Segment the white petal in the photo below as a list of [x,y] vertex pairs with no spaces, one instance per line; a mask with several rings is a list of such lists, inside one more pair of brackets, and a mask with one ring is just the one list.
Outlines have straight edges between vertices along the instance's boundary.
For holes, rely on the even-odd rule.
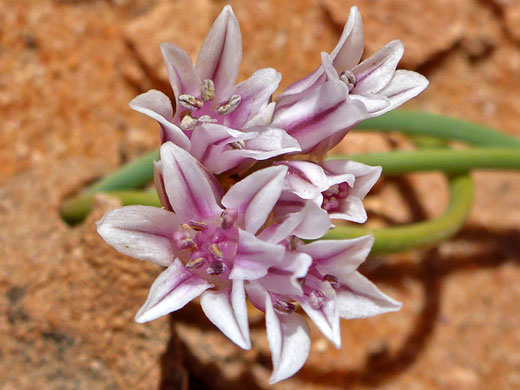
[[296,297],[296,299],[301,305],[303,309],[318,328],[338,349],[341,348],[341,342],[339,314],[336,302],[336,297],[334,296],[333,298],[327,299],[323,302],[323,306],[319,309],[314,309],[305,297]]
[[310,332],[308,326],[303,318],[296,314],[278,314],[274,311],[269,294],[266,294],[266,327],[268,340],[272,354],[273,372],[270,381],[270,385],[288,378],[296,373],[304,364],[310,352]]
[[218,102],[228,99],[237,77],[242,57],[242,47],[241,34],[239,24],[232,10],[231,6],[227,5],[216,20],[208,34],[201,48],[197,59],[196,68],[201,80],[209,79],[214,81],[215,87],[215,101]]
[[375,54],[364,61],[352,69],[357,79],[357,83],[350,93],[361,95],[369,95],[378,93],[382,89],[390,82],[394,75],[396,67],[404,52],[403,44],[400,41],[396,40],[387,44]]
[[242,216],[245,229],[254,235],[258,230],[266,221],[281,193],[284,178],[288,168],[284,166],[274,166],[257,171],[249,175],[244,179],[232,186],[222,199],[222,204],[227,208],[235,209],[239,211],[239,216]]
[[178,147],[172,143],[166,143],[161,146],[160,153],[162,165],[162,171],[167,195],[170,203],[174,210],[181,220],[185,221],[193,219],[199,220],[203,220],[214,217],[222,212],[222,210],[217,203],[219,194],[214,192],[214,187],[211,182],[212,175],[191,155],[186,151]]
[[180,260],[176,259],[169,267],[160,274],[151,287],[147,300],[135,317],[136,322],[142,323],[150,321],[177,310],[181,308],[212,286],[212,285],[185,270],[184,266]]
[[162,143],[170,141],[184,149],[189,150],[191,145],[189,138],[184,133],[182,130],[171,122],[173,114],[171,102],[167,96],[161,92],[156,90],[152,90],[137,96],[129,104],[130,108],[136,111],[144,114],[158,121],[161,127],[162,133]]
[[357,65],[363,53],[364,46],[363,25],[360,13],[357,7],[351,7],[350,14],[339,41],[337,45],[330,55],[333,60],[334,68],[340,73],[345,70],[348,70]]
[[313,199],[328,188],[329,184],[323,168],[316,164],[308,161],[302,161],[292,160],[279,163],[288,166],[288,172],[284,184],[284,189],[293,193],[304,199]]
[[337,296],[337,303],[339,312],[341,318],[349,319],[360,318],[365,318],[385,313],[399,310],[402,305],[398,302],[389,297],[380,291],[377,287],[361,274],[356,271],[341,278],[342,287],[336,290]]
[[386,110],[390,105],[391,103],[387,97],[380,93],[376,95],[371,95],[367,96],[352,94],[350,95],[353,100],[360,101],[364,105],[370,115],[376,113],[378,116],[380,111]]
[[249,328],[247,316],[247,310],[243,280],[234,280],[233,283],[232,291],[224,290],[217,291],[209,290],[202,294],[201,299],[201,305],[204,312],[210,320],[216,326],[229,338],[240,347],[247,350],[251,349],[251,344],[249,336]]
[[200,81],[194,67],[190,57],[184,50],[174,45],[167,43],[161,43],[161,51],[166,64],[170,82],[176,98],[177,98],[182,94],[187,94],[195,96],[200,96]]
[[312,262],[312,258],[308,254],[293,251],[289,252],[286,252],[282,262],[271,267],[267,275],[258,281],[265,289],[272,293],[283,295],[298,296],[302,296],[303,292],[300,281],[301,278],[305,277]]
[[330,160],[322,162],[321,165],[325,170],[327,174],[333,175],[350,174],[355,177],[353,186],[350,191],[349,195],[353,195],[361,199],[363,199],[380,177],[382,170],[381,166],[371,166],[354,161],[337,159],[339,160]]
[[340,201],[340,206],[338,212],[330,212],[329,215],[330,219],[340,219],[358,223],[365,223],[367,220],[367,215],[366,211],[362,202],[358,197],[352,196],[348,196],[347,198]]
[[120,252],[133,257],[165,266],[170,265],[174,258],[174,249],[171,242],[171,235],[179,225],[178,217],[173,213],[153,206],[126,206],[109,212],[97,223],[97,230],[100,236],[110,245]]
[[311,256],[318,270],[324,275],[328,274],[333,275],[339,278],[343,277],[347,277],[358,268],[360,264],[364,262],[370,251],[374,241],[372,235],[368,235],[359,238],[343,240],[322,240],[316,241],[298,248],[298,250]]
[[235,259],[233,264],[233,268],[229,276],[230,279],[254,280],[266,276],[268,268],[281,262],[285,252],[285,248],[281,245],[277,245],[263,241],[252,234],[239,228],[239,234],[238,245]]
[[423,76],[415,72],[404,70],[397,70],[389,84],[378,93],[387,96],[390,101],[390,105],[381,112],[378,112],[378,115],[391,110],[394,109],[422,92],[429,84],[428,80]]

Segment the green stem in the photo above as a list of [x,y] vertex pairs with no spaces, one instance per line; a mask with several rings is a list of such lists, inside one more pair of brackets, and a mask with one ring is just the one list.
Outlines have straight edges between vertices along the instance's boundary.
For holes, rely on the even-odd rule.
[[114,191],[132,188],[138,188],[150,182],[153,178],[153,162],[158,159],[158,151],[153,151],[131,162],[115,172],[105,177],[92,185],[85,190],[85,194],[92,194],[98,192]]
[[365,228],[349,225],[340,225],[326,233],[325,239],[342,239],[358,237],[369,234],[373,234],[376,241],[372,250],[373,254],[402,252],[432,246],[456,234],[468,217],[472,207],[473,199],[473,182],[468,174],[460,174],[449,178],[450,194],[450,202],[444,214],[437,219],[400,226],[377,229]]
[[520,169],[520,150],[501,148],[499,149],[491,148],[473,149],[426,149],[414,151],[401,151],[360,155],[332,156],[328,159],[349,159],[364,163],[368,165],[379,165],[383,167],[383,173],[389,175],[404,174],[412,172],[431,171],[441,171],[445,173],[455,173],[477,169],[491,169],[514,170]]
[[372,130],[378,132],[384,132],[397,131],[409,135],[422,135],[431,136],[448,140],[456,140],[468,143],[473,145],[487,147],[502,147],[507,148],[520,147],[520,140],[516,138],[502,133],[491,128],[472,123],[467,121],[429,113],[401,110],[395,110],[387,113],[379,117],[366,120],[360,123],[354,130]]
[[[86,216],[90,213],[94,200],[95,194],[85,194],[66,201],[61,207],[60,212],[63,219],[68,223],[72,225],[82,222]],[[124,206],[131,205],[144,205],[161,207],[159,199],[155,191],[111,191],[106,193],[106,194],[120,199]]]

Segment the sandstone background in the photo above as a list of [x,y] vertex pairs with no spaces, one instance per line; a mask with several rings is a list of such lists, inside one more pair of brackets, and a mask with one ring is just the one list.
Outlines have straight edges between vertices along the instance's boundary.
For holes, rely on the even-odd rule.
[[[110,249],[96,234],[93,223],[108,209],[118,206],[111,198],[99,197],[95,211],[84,224],[71,228],[60,220],[58,210],[63,198],[134,157],[159,145],[156,123],[128,109],[128,102],[137,94],[152,87],[170,92],[158,47],[163,40],[177,44],[195,56],[205,34],[225,2],[214,0],[0,0],[0,390],[139,389],[267,389],[271,365],[262,316],[252,317],[253,351],[243,352],[221,335],[204,317],[196,302],[169,317],[140,326],[132,318],[144,300],[149,286],[161,269],[123,256]],[[405,304],[400,312],[371,319],[342,322],[343,348],[338,351],[314,330],[311,356],[304,368],[293,378],[276,385],[274,389],[520,389],[520,240],[519,173],[475,173],[477,203],[465,228],[455,239],[431,251],[371,259],[363,271],[386,292]],[[284,73],[283,87],[307,74],[318,64],[320,51],[333,49],[351,5],[359,5],[365,22],[366,54],[371,54],[388,41],[400,37],[407,47],[401,66],[421,72],[432,81],[427,91],[407,106],[476,121],[520,137],[520,2],[516,0],[255,0],[231,0],[243,32],[244,54],[241,77],[245,78],[259,67],[272,66]],[[442,175],[430,174],[383,181],[366,204],[374,222],[408,222],[441,213],[448,197]],[[350,134],[341,147],[350,152],[364,152],[409,146],[400,136]]]

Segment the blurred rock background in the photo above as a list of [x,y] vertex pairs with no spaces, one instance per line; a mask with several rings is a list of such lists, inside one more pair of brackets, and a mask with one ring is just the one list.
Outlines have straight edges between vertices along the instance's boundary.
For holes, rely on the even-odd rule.
[[[94,222],[108,209],[118,206],[113,199],[99,196],[95,211],[83,225],[72,228],[62,222],[57,213],[63,198],[136,156],[158,146],[158,132],[155,122],[128,109],[128,103],[135,95],[153,87],[170,93],[158,45],[164,40],[179,45],[195,56],[204,36],[225,2],[210,0],[0,0],[0,390],[60,389],[267,389],[271,366],[262,316],[252,316],[253,351],[242,352],[207,322],[196,302],[174,315],[141,326],[132,320],[160,268],[116,254],[95,234]],[[456,238],[434,250],[371,259],[363,271],[386,292],[405,304],[400,312],[371,319],[342,322],[343,348],[338,351],[313,328],[313,348],[306,366],[293,378],[276,385],[274,389],[520,389],[520,240],[519,173],[476,173],[476,204],[467,226]],[[407,106],[476,121],[520,137],[520,3],[516,0],[298,0],[231,0],[243,33],[244,52],[241,78],[248,77],[255,69],[271,65],[283,73],[282,88],[313,70],[319,62],[319,52],[333,49],[352,5],[359,5],[365,25],[366,55],[393,39],[403,39],[406,49],[401,66],[421,72],[431,80],[429,89]],[[412,221],[441,214],[447,198],[444,180],[437,173],[383,181],[366,204],[373,223]],[[357,153],[410,147],[402,137],[350,134],[340,148]]]

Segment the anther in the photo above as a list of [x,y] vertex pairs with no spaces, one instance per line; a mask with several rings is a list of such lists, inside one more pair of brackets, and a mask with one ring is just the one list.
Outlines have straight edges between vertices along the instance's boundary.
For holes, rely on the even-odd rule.
[[335,288],[339,288],[341,284],[335,276],[330,274],[325,274],[327,275],[323,276],[323,280],[329,282],[332,287]]
[[209,79],[205,79],[202,83],[201,88],[201,95],[202,99],[206,102],[207,101],[213,100],[215,92],[215,88],[214,83],[213,81]]
[[293,312],[296,310],[296,306],[288,301],[284,299],[279,299],[273,304],[273,308],[278,311],[282,313],[288,314]]
[[240,140],[232,142],[229,144],[233,149],[242,150],[245,146],[245,142],[243,140]]
[[180,105],[187,109],[192,111],[195,110],[199,109],[203,106],[203,102],[199,99],[198,99],[191,95],[185,94],[179,96],[178,100]]
[[291,250],[294,250],[304,244],[304,242],[300,239],[294,235],[290,237],[289,242],[289,246]]
[[230,114],[237,108],[241,101],[241,96],[239,95],[232,95],[227,101],[220,104],[217,108],[217,112],[221,115],[226,115]]
[[224,262],[220,261],[213,261],[208,267],[205,272],[210,275],[219,275],[226,271],[228,268],[226,264]]
[[357,84],[357,79],[354,73],[348,70],[344,70],[339,76],[340,80],[344,82],[347,86],[349,91],[354,88]]
[[238,211],[234,209],[226,209],[221,215],[221,226],[223,230],[227,230],[233,226],[238,216]]
[[186,237],[185,233],[180,231],[176,231],[173,235],[173,240],[175,245],[178,250],[191,249],[196,249],[197,246],[194,241],[190,238]]
[[308,296],[308,302],[309,304],[313,309],[318,310],[322,308],[325,300],[325,296],[324,295],[321,291],[317,290],[312,290],[310,294]]
[[192,130],[197,126],[198,120],[192,117],[191,115],[187,114],[183,116],[181,120],[180,127],[184,130],[188,130],[186,131]]
[[205,262],[205,259],[202,257],[197,257],[199,258],[191,259],[185,266],[185,268],[190,269],[199,268],[203,266]]
[[188,222],[189,227],[196,231],[200,231],[204,230],[208,228],[208,226],[205,222],[201,221],[192,221]]
[[217,120],[213,118],[208,115],[203,115],[198,118],[198,122],[203,123],[217,123]]
[[214,243],[209,246],[209,250],[212,255],[219,259],[222,259],[223,257],[223,253],[218,244],[217,244]]

